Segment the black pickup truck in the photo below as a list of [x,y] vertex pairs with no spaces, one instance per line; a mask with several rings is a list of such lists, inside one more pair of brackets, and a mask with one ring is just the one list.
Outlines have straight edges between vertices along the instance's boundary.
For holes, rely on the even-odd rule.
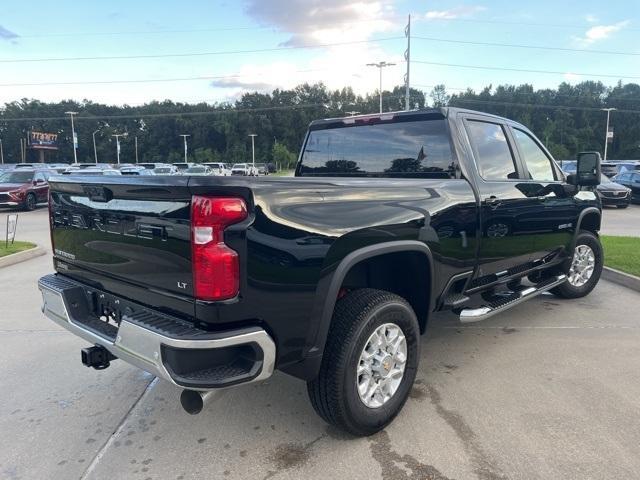
[[306,381],[311,402],[321,418],[356,435],[370,435],[386,426],[402,408],[414,381],[420,356],[420,338],[434,312],[451,310],[464,322],[480,321],[549,290],[564,299],[586,296],[599,281],[604,257],[598,237],[601,219],[601,202],[593,190],[600,177],[600,156],[593,151],[579,154],[576,174],[566,178],[542,143],[524,126],[507,119],[468,110],[447,108],[314,121],[306,136],[294,177],[53,177],[50,182],[50,220],[55,273],[39,279],[45,315],[95,346],[82,350],[83,364],[102,370],[117,357],[183,388],[181,403],[189,413],[198,413],[217,389],[263,380],[277,369]]

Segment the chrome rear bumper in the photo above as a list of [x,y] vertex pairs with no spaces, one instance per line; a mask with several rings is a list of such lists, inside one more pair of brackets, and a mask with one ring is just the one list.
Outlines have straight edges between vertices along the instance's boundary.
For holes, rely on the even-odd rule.
[[[102,346],[124,361],[164,379],[180,387],[203,391],[263,380],[269,377],[274,371],[276,349],[275,344],[266,331],[258,327],[250,327],[239,330],[220,332],[210,332],[198,329],[189,324],[141,307],[139,311],[122,316],[119,326],[110,326],[114,334],[100,330],[100,324],[107,324],[91,313],[87,305],[82,305],[88,291],[96,291],[61,275],[48,275],[41,278],[38,283],[43,299],[42,311],[50,319],[88,342]],[[180,364],[180,357],[189,357],[187,372]],[[193,368],[194,358],[199,359],[202,368]],[[234,357],[239,355],[243,357],[240,363]]]

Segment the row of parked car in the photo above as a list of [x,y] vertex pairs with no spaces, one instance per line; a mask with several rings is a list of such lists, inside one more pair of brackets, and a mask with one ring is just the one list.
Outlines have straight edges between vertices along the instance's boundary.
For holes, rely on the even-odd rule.
[[[640,202],[640,161],[609,161],[601,163],[601,183],[597,187],[597,191],[604,206],[615,206],[619,208],[627,208],[631,202]],[[576,161],[563,161],[559,163],[566,174],[575,174],[576,170]]]
[[115,165],[103,163],[88,163],[66,164],[58,163],[48,164],[34,163],[6,164],[0,165],[0,207],[22,208],[26,210],[34,210],[38,204],[47,202],[49,190],[48,180],[51,175],[100,175],[104,176],[119,175],[207,175],[228,176],[232,175],[249,176],[267,175],[271,171],[266,164],[241,163],[232,165],[213,162],[200,164],[185,162],[171,164],[157,163],[123,164]]

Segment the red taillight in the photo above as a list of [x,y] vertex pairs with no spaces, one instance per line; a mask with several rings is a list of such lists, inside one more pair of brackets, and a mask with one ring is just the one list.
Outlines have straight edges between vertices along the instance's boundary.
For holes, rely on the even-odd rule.
[[222,300],[235,297],[239,290],[239,264],[237,252],[227,246],[224,242],[224,229],[228,226],[241,221],[247,217],[247,210],[245,202],[241,198],[223,197],[192,196],[191,209],[191,235],[194,296],[198,299],[212,301]]

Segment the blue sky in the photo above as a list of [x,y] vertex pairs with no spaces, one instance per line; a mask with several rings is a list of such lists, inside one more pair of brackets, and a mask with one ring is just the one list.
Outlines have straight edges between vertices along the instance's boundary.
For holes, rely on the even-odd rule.
[[[377,72],[365,63],[383,60],[398,63],[384,71],[384,89],[402,83],[406,65],[402,62],[406,41],[402,37],[407,14],[412,13],[412,35],[430,38],[412,40],[412,60],[429,63],[411,63],[412,85],[427,91],[435,84],[444,83],[452,92],[469,87],[477,89],[487,85],[532,83],[536,88],[554,87],[563,81],[599,80],[611,85],[618,81],[640,83],[640,1],[521,2],[503,1],[466,2],[390,0],[322,0],[166,1],[52,2],[3,0],[0,27],[0,103],[27,97],[51,101],[69,98],[130,105],[165,99],[194,102],[232,100],[245,91],[290,87],[304,81],[324,81],[331,89],[351,85],[359,93],[376,91],[378,84]],[[295,47],[283,50],[230,54],[128,59],[24,62],[32,59],[79,57],[187,54],[280,48]],[[587,50],[587,52],[533,49],[463,44],[458,41],[525,45]],[[462,68],[434,63],[560,72],[555,74]],[[44,85],[23,85],[62,82],[131,82],[135,83]],[[637,55],[598,54],[597,50]],[[178,78],[189,80],[165,81]]]

